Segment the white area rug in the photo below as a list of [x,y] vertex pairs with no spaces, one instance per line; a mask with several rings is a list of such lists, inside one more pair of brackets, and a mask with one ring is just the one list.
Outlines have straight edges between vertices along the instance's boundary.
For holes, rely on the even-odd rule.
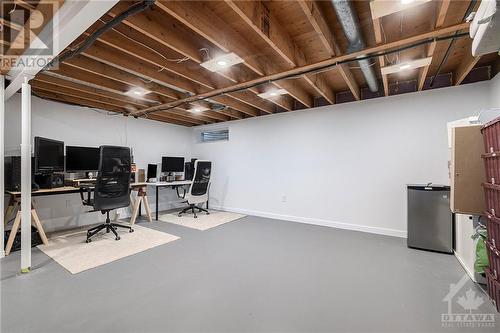
[[197,213],[198,218],[194,218],[193,215],[188,213],[184,214],[180,217],[175,213],[161,215],[159,218],[160,221],[171,223],[195,229],[203,231],[207,230],[226,223],[231,222],[246,216],[241,214],[219,211],[210,211],[210,215],[207,215],[203,212]]
[[86,230],[80,229],[60,234],[50,238],[48,246],[43,245],[39,245],[38,248],[61,265],[72,274],[74,274],[109,263],[114,261],[170,242],[180,238],[173,235],[148,228],[135,225],[133,225],[134,232],[132,233],[125,229],[119,229],[118,233],[121,239],[116,241],[113,234],[104,231],[96,235],[92,238],[92,242],[86,244]]

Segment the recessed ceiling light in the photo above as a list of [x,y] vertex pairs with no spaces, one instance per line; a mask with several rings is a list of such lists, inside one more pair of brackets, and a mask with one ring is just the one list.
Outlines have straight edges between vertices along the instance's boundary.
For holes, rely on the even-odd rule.
[[401,0],[401,3],[404,4],[409,4],[415,1],[413,0]]
[[223,54],[209,60],[200,64],[203,67],[213,72],[217,72],[218,71],[223,70],[231,66],[244,62],[244,60],[234,53],[226,53],[228,54]]
[[275,90],[270,90],[266,92],[258,94],[258,96],[262,98],[267,99],[273,98],[278,96],[288,94],[288,91],[284,89],[273,89]]
[[136,96],[143,96],[149,93],[150,93],[150,91],[145,89],[141,87],[135,87],[133,88],[126,93],[129,95]]
[[401,64],[397,64],[389,66],[383,67],[381,69],[381,74],[386,75],[399,72],[410,69],[414,69],[422,67],[429,66],[430,65],[432,61],[432,57],[426,57],[428,58],[423,58],[410,61],[407,61]]
[[209,108],[202,105],[196,105],[192,106],[189,110],[191,112],[195,113],[199,113],[205,111],[210,110]]

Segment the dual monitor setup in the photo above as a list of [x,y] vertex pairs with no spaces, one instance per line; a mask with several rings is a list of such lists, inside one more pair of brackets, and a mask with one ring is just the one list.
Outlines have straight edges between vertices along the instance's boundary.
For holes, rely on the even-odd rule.
[[[65,146],[65,142],[46,138],[34,137],[34,156],[32,159],[32,188],[55,188],[65,186],[64,172],[71,173],[85,173],[87,178],[91,178],[93,172],[97,172],[99,168],[100,154],[100,149],[96,147],[70,146]],[[165,177],[160,177],[161,180],[170,181],[176,180],[175,173],[180,173],[184,172],[184,179],[192,179],[195,158],[190,162],[184,163],[184,157],[162,157],[161,172],[168,175]],[[6,181],[5,185],[7,190],[20,190],[21,159],[20,156],[11,156],[5,158],[5,177]],[[148,181],[156,181],[158,178],[156,164],[149,164],[147,175]],[[135,172],[131,176],[135,179]]]
[[160,180],[169,181],[179,180],[181,179],[176,179],[175,174],[184,172],[184,180],[191,180],[193,176],[194,168],[194,162],[197,160],[192,158],[190,162],[185,162],[184,157],[168,157],[163,156],[161,164],[161,173],[166,173],[167,175],[165,177],[158,177],[158,164],[148,164],[147,173],[147,178],[146,176],[148,182],[156,182],[160,178]]

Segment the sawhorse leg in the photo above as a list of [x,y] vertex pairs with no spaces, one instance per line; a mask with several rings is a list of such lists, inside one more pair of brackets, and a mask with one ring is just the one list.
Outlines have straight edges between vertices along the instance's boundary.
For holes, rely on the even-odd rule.
[[[7,242],[5,250],[5,256],[9,255],[13,245],[16,236],[20,226],[21,218],[21,210],[19,209],[16,214],[16,217]],[[42,225],[36,212],[32,204],[31,215],[31,224],[33,224],[37,230],[44,245],[48,245],[48,239],[45,233]]]

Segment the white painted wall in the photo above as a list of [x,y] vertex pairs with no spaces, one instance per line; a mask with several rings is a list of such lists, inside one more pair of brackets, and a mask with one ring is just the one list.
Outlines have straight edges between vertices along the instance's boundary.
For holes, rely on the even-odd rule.
[[490,82],[490,93],[491,107],[498,108],[500,108],[500,73],[498,73]]
[[[230,130],[230,142],[202,144],[196,142],[196,135],[200,128],[192,129],[145,120],[105,115],[82,108],[33,98],[33,136],[42,136],[62,140],[68,145],[94,145],[109,144],[126,145],[133,148],[135,160],[139,168],[145,168],[148,163],[160,162],[161,155],[170,155],[210,159],[215,163],[211,193],[211,206],[258,215],[400,236],[406,236],[406,212],[405,183],[448,183],[446,122],[476,114],[482,109],[500,105],[500,75],[493,80],[461,86],[293,112],[226,123]],[[53,197],[36,198],[39,214],[47,230],[68,228],[83,224],[94,223],[101,217],[95,213],[87,214],[77,194]],[[19,153],[20,135],[20,98],[16,96],[7,102],[6,121],[6,152],[11,155]],[[175,207],[175,194],[164,191],[159,209]],[[150,202],[154,209],[154,193],[150,190]]]
[[482,82],[474,84],[324,107],[232,122],[227,125],[230,131],[230,142],[197,144],[198,129],[193,129],[194,155],[214,161],[211,206],[257,215],[400,236],[406,236],[406,200],[405,183],[448,183],[448,156],[446,122],[477,114],[480,110],[490,106],[490,82]]
[[[95,146],[106,144],[130,146],[133,150],[134,160],[139,168],[146,168],[148,163],[161,163],[161,156],[184,156],[191,159],[191,130],[185,127],[160,123],[160,122],[132,118],[119,115],[110,116],[104,111],[93,112],[86,108],[48,101],[33,96],[32,105],[32,135],[46,137],[64,141],[66,145]],[[82,206],[80,198],[78,194],[47,197],[36,197],[35,202],[42,222],[47,231],[64,228],[70,228],[78,225],[94,223],[100,218],[100,213],[83,213],[90,208]],[[6,138],[5,147],[7,155],[18,155],[20,151],[20,114],[20,97],[18,93],[6,103]],[[170,202],[177,197],[172,191],[162,190],[160,209],[168,209],[174,204]],[[153,210],[155,202],[154,191],[150,190],[149,199]]]

